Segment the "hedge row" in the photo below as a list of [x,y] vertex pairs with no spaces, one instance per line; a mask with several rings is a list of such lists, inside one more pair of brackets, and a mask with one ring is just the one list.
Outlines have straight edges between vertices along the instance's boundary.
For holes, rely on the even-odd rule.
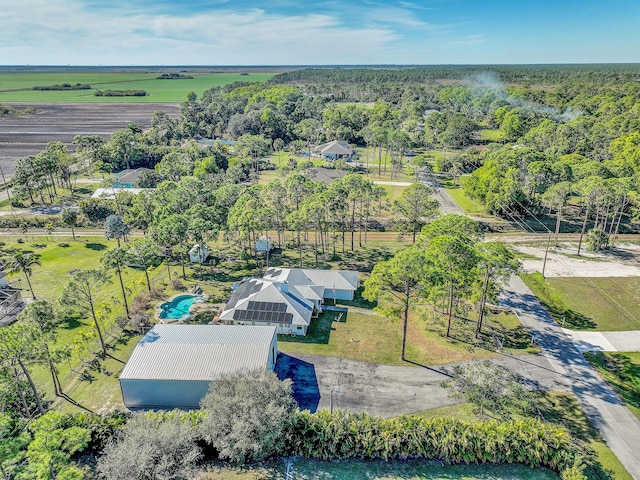
[[546,467],[561,472],[574,466],[577,458],[576,446],[565,429],[532,419],[527,419],[500,423],[493,421],[471,423],[452,418],[426,419],[414,416],[405,416],[388,419],[383,419],[364,413],[352,413],[348,411],[328,412],[324,410],[314,414],[304,411],[294,413],[293,428],[286,449],[286,454],[326,460],[339,460],[352,458],[375,459],[436,459],[449,463],[519,463],[535,467]]

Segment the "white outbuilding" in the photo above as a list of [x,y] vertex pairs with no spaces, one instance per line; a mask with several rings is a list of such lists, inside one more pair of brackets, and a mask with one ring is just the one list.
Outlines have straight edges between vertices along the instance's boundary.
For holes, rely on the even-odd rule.
[[119,378],[124,405],[131,409],[150,409],[197,408],[215,380],[226,374],[262,369],[274,370],[277,356],[277,339],[275,326],[195,325],[179,325],[157,324],[137,344]]

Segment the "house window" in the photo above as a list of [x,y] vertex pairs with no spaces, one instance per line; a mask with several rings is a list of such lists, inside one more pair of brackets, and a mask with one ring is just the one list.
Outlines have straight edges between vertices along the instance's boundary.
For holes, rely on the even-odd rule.
[[302,326],[297,326],[296,329],[298,330],[302,330]]

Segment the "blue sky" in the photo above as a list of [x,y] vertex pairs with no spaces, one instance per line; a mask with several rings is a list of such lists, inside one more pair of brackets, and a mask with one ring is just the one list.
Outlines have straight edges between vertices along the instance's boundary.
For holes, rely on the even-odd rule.
[[294,1],[290,0],[239,1],[229,0],[0,0],[0,65],[238,65],[379,64],[459,64],[640,62],[640,0],[512,0],[409,0],[405,1],[361,0]]

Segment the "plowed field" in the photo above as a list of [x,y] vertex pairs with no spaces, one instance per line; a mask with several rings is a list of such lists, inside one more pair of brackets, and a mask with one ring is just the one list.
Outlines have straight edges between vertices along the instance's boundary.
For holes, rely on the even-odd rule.
[[76,148],[70,143],[77,134],[95,134],[107,139],[116,130],[126,127],[128,123],[135,122],[146,128],[150,127],[153,112],[163,110],[173,117],[178,116],[180,104],[156,103],[143,103],[129,104],[113,103],[95,104],[70,103],[30,104],[11,104],[14,108],[22,110],[28,106],[38,110],[36,114],[4,118],[0,118],[0,163],[6,176],[10,176],[14,170],[17,159],[43,151],[49,141],[61,141],[69,146],[71,152]]

